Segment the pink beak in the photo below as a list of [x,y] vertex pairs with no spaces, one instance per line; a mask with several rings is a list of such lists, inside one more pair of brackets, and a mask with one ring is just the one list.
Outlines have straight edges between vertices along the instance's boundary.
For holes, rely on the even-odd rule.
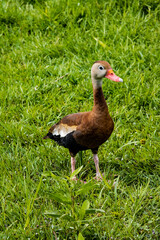
[[108,70],[106,75],[105,78],[107,78],[113,81],[118,82],[123,82],[123,79],[122,79],[116,75],[114,73],[112,69],[111,69],[109,70]]

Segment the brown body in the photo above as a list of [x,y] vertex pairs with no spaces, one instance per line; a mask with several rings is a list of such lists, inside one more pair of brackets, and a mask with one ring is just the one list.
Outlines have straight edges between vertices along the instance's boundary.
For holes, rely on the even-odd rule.
[[[97,88],[99,89],[94,90],[94,105],[92,111],[72,114],[66,116],[58,123],[52,126],[49,131],[51,133],[53,132],[55,128],[60,127],[58,128],[63,128],[65,127],[68,132],[72,130],[72,135],[78,145],[85,149],[91,149],[95,152],[101,144],[103,144],[110,136],[113,130],[114,126],[113,120],[111,118],[109,114],[107,105],[103,95],[102,88]],[[69,149],[72,156],[73,156],[77,153],[73,150]]]

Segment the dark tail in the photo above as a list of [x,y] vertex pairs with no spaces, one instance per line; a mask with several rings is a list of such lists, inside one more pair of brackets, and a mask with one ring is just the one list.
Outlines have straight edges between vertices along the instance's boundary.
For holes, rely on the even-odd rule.
[[42,138],[44,139],[48,139],[49,138],[48,133],[47,135]]
[[43,137],[43,139],[49,139],[47,138],[54,139],[55,141],[53,134],[50,132],[48,132],[46,136]]

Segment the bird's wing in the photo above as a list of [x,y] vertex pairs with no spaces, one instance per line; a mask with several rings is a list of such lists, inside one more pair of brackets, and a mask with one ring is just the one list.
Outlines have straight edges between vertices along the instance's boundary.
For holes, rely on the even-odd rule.
[[57,136],[64,137],[68,134],[76,130],[80,124],[81,124],[83,120],[88,114],[88,112],[84,112],[82,113],[77,113],[68,115],[61,119],[58,123],[53,125],[49,130],[49,134],[50,132],[53,136]]

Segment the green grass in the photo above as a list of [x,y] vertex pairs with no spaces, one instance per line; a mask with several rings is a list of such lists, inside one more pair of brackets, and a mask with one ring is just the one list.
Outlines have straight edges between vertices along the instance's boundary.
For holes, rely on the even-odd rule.
[[[0,239],[79,239],[93,240],[108,239],[160,239],[160,204],[159,111],[159,102],[160,92],[159,83],[160,67],[159,34],[160,24],[159,20],[160,5],[158,0],[122,0],[94,1],[48,0],[44,1],[28,0],[2,0],[0,4],[0,49],[1,53],[0,68],[0,194],[1,201],[0,212]],[[115,123],[115,129],[109,140],[99,149],[100,169],[105,174],[102,182],[94,181],[95,169],[91,151],[83,152],[83,168],[78,170],[79,179],[87,180],[86,184],[72,181],[70,177],[70,157],[67,150],[58,146],[54,142],[41,140],[51,125],[66,115],[75,112],[91,110],[93,102],[92,87],[90,76],[90,70],[92,65],[95,60],[107,60],[113,68],[116,74],[123,78],[124,83],[114,83],[108,80],[104,80],[103,85],[104,94],[108,104],[110,113]],[[77,167],[81,166],[77,154]],[[115,180],[115,187],[111,187]]]

